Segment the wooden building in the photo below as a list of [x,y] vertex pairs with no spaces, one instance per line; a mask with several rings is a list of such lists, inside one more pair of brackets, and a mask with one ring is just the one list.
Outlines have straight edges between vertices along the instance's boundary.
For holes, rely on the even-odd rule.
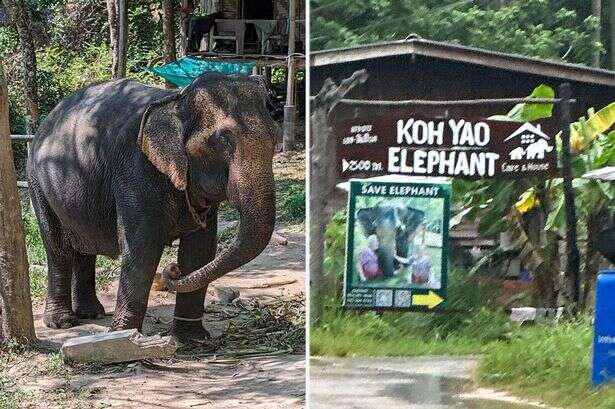
[[[311,95],[317,94],[326,78],[331,78],[337,82],[348,77],[356,70],[366,69],[369,75],[366,83],[355,88],[348,97],[373,100],[390,100],[413,99],[441,100],[526,97],[538,84],[545,83],[555,88],[563,82],[569,82],[577,102],[573,109],[573,117],[584,115],[589,107],[602,107],[615,100],[615,72],[606,70],[503,53],[416,38],[406,40],[340,49],[312,52],[310,57],[311,69]],[[463,107],[464,114],[490,115],[506,113],[487,107]],[[448,114],[455,115],[455,109],[450,108]],[[340,105],[339,109],[348,109]]]
[[282,66],[287,67],[286,86],[284,90],[284,106],[283,143],[285,151],[294,149],[297,118],[297,112],[302,112],[305,87],[297,83],[297,69],[305,65],[306,31],[305,0],[202,0],[198,1],[182,0],[182,47],[184,54],[229,62],[254,62],[254,72],[262,75],[270,82],[273,67]]

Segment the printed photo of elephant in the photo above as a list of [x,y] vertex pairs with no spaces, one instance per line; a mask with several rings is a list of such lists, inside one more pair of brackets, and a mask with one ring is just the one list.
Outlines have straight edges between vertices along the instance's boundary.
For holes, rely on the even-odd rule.
[[[259,78],[238,75],[204,74],[181,91],[156,88],[128,80],[106,82],[84,88],[63,99],[46,118],[39,128],[33,141],[27,167],[31,199],[39,223],[48,261],[48,291],[43,322],[50,328],[67,328],[78,324],[78,320],[104,317],[105,311],[95,292],[95,262],[97,254],[121,258],[121,270],[112,330],[135,328],[141,329],[148,303],[148,295],[165,245],[179,238],[178,265],[165,269],[163,280],[168,288],[177,292],[172,333],[181,340],[205,339],[207,334],[198,318],[204,314],[204,299],[208,284],[255,258],[269,242],[275,223],[275,194],[272,163],[278,126],[271,117],[267,105],[267,91]],[[236,240],[216,256],[217,209],[227,199],[237,210],[240,218]]]
[[441,208],[437,217],[441,217],[442,200],[431,200],[430,204],[425,198],[379,198],[358,196],[354,230],[354,266],[359,286],[373,286],[406,288],[412,286],[427,288],[439,288],[439,276],[442,240],[441,232],[438,231],[439,222],[433,222],[433,214],[437,213],[437,206]]

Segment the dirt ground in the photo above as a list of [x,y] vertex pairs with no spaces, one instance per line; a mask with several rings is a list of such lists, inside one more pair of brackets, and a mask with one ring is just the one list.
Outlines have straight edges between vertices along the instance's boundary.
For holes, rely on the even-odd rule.
[[[34,316],[37,335],[46,351],[34,351],[20,355],[10,364],[6,374],[21,391],[20,405],[30,408],[213,408],[299,408],[305,405],[305,359],[302,347],[297,348],[297,340],[305,337],[304,322],[290,322],[285,316],[304,317],[305,300],[305,225],[277,225],[276,236],[261,255],[248,264],[213,283],[208,290],[204,325],[219,346],[212,351],[211,345],[198,349],[178,349],[175,357],[107,366],[94,365],[70,367],[62,363],[58,349],[67,338],[107,331],[114,311],[118,283],[116,278],[106,290],[97,294],[109,316],[101,320],[83,320],[81,325],[68,329],[57,330],[46,328],[42,321],[43,305],[35,305]],[[152,291],[143,330],[146,335],[168,332],[173,313],[175,294],[164,291]],[[286,179],[302,179],[302,154],[286,157],[276,154],[276,176]],[[217,287],[238,288],[240,296],[233,304],[218,304],[216,292]],[[170,249],[160,265],[159,272],[177,249]],[[221,229],[229,223],[222,220]],[[295,341],[294,348],[286,348]]]

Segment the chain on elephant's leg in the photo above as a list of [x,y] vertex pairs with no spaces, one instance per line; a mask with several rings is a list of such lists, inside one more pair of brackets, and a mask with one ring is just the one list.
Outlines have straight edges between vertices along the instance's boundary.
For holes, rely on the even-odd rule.
[[[203,326],[202,319],[204,311],[204,302],[207,291],[207,287],[188,293],[177,293],[172,330],[172,334],[181,341],[189,343],[205,341],[210,338],[209,334]],[[184,237],[180,240],[178,259],[180,271],[187,273],[194,271],[214,259],[217,239],[216,222],[217,217],[215,211],[208,216],[208,230],[199,230]]]

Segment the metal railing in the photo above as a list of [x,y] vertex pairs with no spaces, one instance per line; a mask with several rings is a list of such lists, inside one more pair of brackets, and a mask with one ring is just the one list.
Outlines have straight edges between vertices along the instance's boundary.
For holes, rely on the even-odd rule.
[[[11,134],[11,137],[10,135],[12,141],[19,141],[29,143],[33,141],[34,135],[25,134]],[[17,184],[17,188],[27,189],[28,185],[27,181],[19,181],[18,179]]]

